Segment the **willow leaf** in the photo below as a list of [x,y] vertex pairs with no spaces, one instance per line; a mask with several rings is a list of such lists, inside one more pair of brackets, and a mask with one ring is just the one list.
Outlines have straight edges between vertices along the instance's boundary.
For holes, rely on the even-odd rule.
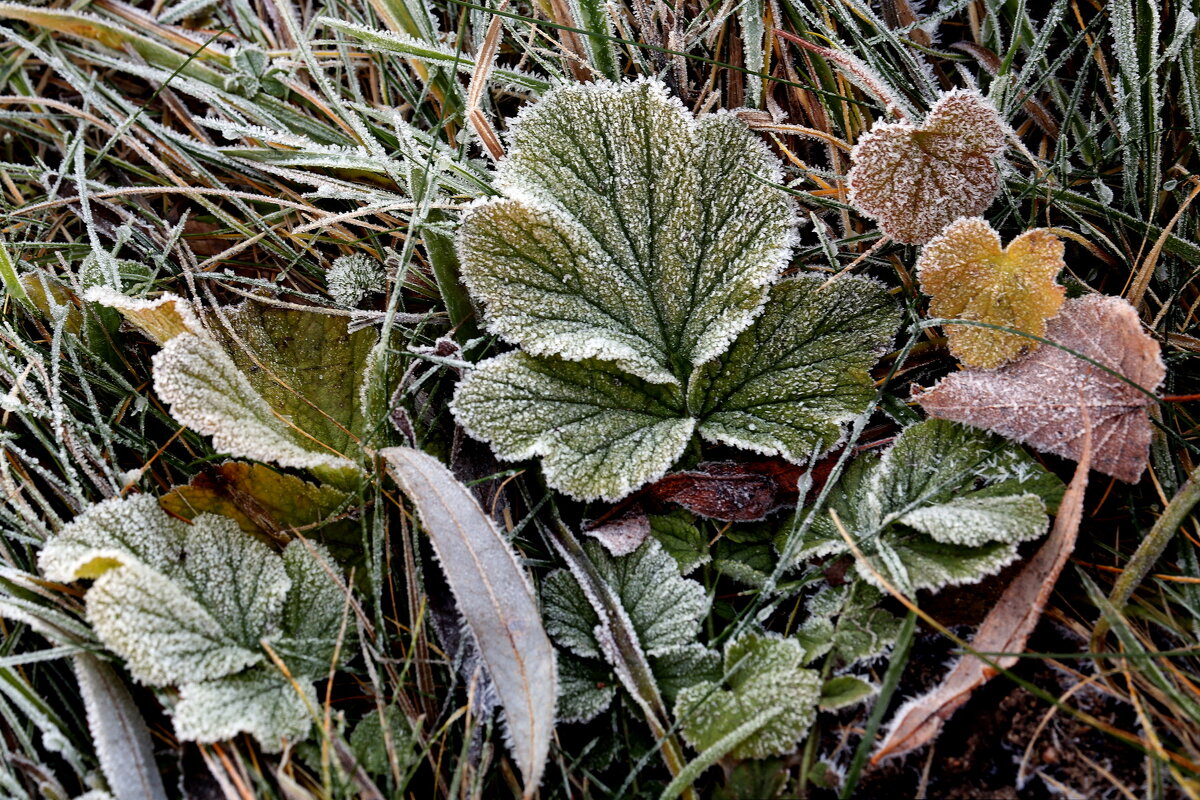
[[469,492],[438,460],[415,449],[399,447],[380,451],[393,477],[416,506],[424,530],[429,536],[462,615],[473,636],[502,705],[507,726],[506,738],[524,779],[527,795],[531,795],[539,784],[549,750],[554,721],[557,687],[554,651],[543,628],[534,591],[514,552]]

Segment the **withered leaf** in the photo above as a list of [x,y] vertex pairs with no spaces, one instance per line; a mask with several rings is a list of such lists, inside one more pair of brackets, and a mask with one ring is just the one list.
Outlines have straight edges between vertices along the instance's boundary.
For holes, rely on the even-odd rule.
[[994,106],[976,90],[956,89],[942,95],[919,127],[909,122],[878,123],[858,141],[851,154],[852,167],[848,176],[851,203],[866,215],[876,220],[884,233],[901,243],[918,244],[931,240],[956,218],[981,214],[991,203],[999,190],[999,175],[995,160],[1005,146],[1006,128]]
[[[1047,320],[1059,312],[1066,290],[1054,280],[1064,266],[1062,240],[1046,229],[1034,229],[1019,235],[1005,249],[997,232],[981,217],[958,219],[925,246],[916,265],[923,291],[931,296],[930,316],[981,321],[1043,336]],[[1026,337],[977,326],[950,325],[946,329],[951,352],[967,366],[993,368],[1019,355],[1026,347],[1036,350],[1038,343]]]
[[[966,370],[947,376],[931,389],[914,394],[929,415],[984,428],[1038,449],[1079,461],[1090,420],[1094,454],[1092,468],[1132,484],[1139,480],[1146,465],[1152,428],[1145,409],[1155,400],[1145,392],[1154,392],[1166,375],[1158,344],[1142,330],[1136,310],[1122,298],[1092,295],[1066,301],[1060,313],[1047,326],[1046,339],[1063,347],[1044,346],[1017,361],[993,370]],[[1126,378],[1129,382],[1069,353],[1061,347],[1076,351]]]

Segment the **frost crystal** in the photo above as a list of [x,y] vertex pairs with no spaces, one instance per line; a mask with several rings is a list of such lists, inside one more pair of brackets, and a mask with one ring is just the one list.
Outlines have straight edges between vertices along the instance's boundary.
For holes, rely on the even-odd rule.
[[[1046,229],[1034,229],[1019,235],[1005,249],[996,231],[982,217],[956,220],[923,248],[917,267],[922,289],[932,297],[929,309],[931,316],[979,321],[1014,328],[1040,337],[1045,335],[1046,320],[1054,316],[1062,305],[1065,289],[1054,280],[1064,266],[1062,240]],[[946,331],[952,353],[969,366],[993,368],[1021,353],[1025,348],[1036,349],[1040,343],[1021,336],[978,326],[948,325]]]
[[336,258],[326,276],[328,291],[337,302],[348,307],[357,307],[368,294],[384,292],[385,276],[382,264],[364,253],[357,253]]
[[851,203],[866,215],[876,220],[885,234],[900,242],[912,244],[924,243],[942,231],[947,224],[960,217],[979,215],[991,204],[999,189],[999,174],[995,161],[1004,148],[1007,127],[992,104],[976,91],[956,89],[942,95],[919,127],[907,122],[877,123],[858,142],[851,153],[852,167],[848,176]]
[[176,709],[176,730],[181,739],[212,741],[246,731],[258,737],[265,747],[277,749],[281,738],[301,736],[309,726],[307,709],[292,685],[268,663],[261,642],[268,641],[282,654],[298,684],[311,694],[311,676],[326,673],[332,660],[344,590],[319,563],[333,564],[324,548],[295,541],[280,556],[228,518],[202,513],[191,526],[167,515],[150,496],[112,499],[91,507],[47,543],[39,558],[44,575],[54,580],[95,579],[85,598],[87,618],[103,645],[124,659],[135,679],[156,686],[179,685],[182,699]]
[[[831,495],[830,506],[875,570],[906,590],[937,589],[950,585],[976,582],[1018,558],[1017,545],[1045,534],[1049,521],[1045,506],[1061,497],[1061,483],[1018,448],[995,436],[939,420],[930,420],[908,427],[877,463],[870,455],[860,456],[843,475]],[[848,548],[827,512],[815,517],[799,556],[808,557],[847,552]],[[876,581],[870,570],[860,563],[857,572],[870,582]]]

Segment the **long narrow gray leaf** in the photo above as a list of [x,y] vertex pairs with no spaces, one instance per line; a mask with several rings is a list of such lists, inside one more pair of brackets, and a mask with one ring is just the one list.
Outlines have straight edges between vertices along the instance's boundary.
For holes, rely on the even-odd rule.
[[122,680],[110,666],[92,654],[80,653],[74,657],[74,667],[86,710],[89,727],[102,768],[113,796],[121,800],[166,800],[165,788],[154,760],[150,736],[147,726]]
[[508,744],[522,772],[527,798],[538,788],[547,756],[553,727],[557,692],[554,651],[543,627],[533,588],[508,544],[465,487],[436,459],[415,449],[400,447],[381,451],[394,478],[415,505],[424,528],[432,542],[460,610],[473,635],[493,681],[506,717]]

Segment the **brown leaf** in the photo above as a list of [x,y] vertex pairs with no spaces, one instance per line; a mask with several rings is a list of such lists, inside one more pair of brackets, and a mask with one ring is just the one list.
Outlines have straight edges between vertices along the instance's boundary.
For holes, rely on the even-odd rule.
[[[1114,375],[1057,347],[1046,345],[1019,360],[994,370],[966,370],[947,376],[931,389],[913,395],[930,415],[984,428],[1047,452],[1079,461],[1087,428],[1082,404],[1086,409],[1094,441],[1092,468],[1132,484],[1139,480],[1146,465],[1152,429],[1146,410],[1154,398]],[[1143,332],[1136,310],[1122,298],[1094,295],[1066,301],[1061,311],[1047,326],[1046,339],[1089,357],[1151,393],[1156,390],[1166,374],[1158,343]]]
[[863,213],[876,220],[885,234],[900,242],[915,244],[927,242],[958,217],[979,215],[991,204],[999,189],[999,175],[995,160],[1005,146],[1006,128],[994,106],[977,91],[957,89],[941,95],[920,127],[907,122],[877,123],[858,142],[851,153],[852,167],[848,176],[851,203]]
[[[1051,592],[1075,545],[1092,454],[1090,437],[1085,435],[1078,467],[1064,496],[1052,531],[1046,542],[1016,577],[984,620],[971,643],[972,649],[980,653],[1020,653],[1037,624]],[[897,711],[891,728],[870,761],[874,764],[882,759],[907,753],[936,739],[944,722],[969,699],[971,693],[997,673],[995,668],[976,656],[968,655],[961,659],[938,687],[928,694],[910,701]],[[1017,662],[1018,655],[991,657],[997,667],[1007,669]],[[1086,418],[1088,413],[1085,407],[1081,412]]]

